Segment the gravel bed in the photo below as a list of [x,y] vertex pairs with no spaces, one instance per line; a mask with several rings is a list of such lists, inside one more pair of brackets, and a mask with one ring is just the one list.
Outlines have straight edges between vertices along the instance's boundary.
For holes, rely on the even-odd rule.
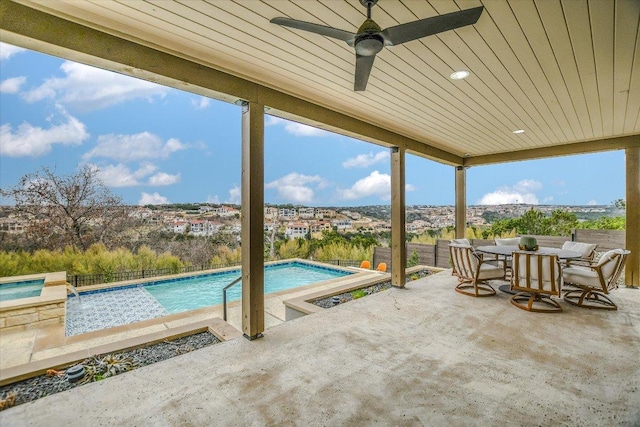
[[[203,332],[169,341],[165,341],[144,347],[127,351],[93,357],[76,364],[70,365],[57,371],[50,370],[47,375],[42,375],[0,387],[0,410],[13,406],[28,402],[56,393],[119,374],[125,371],[148,365],[208,346],[219,343],[219,339],[209,332]],[[68,368],[78,365],[83,365],[88,373],[92,371],[95,375],[86,375],[80,380],[76,382],[70,382],[67,373]]]
[[[330,308],[340,304],[344,303],[375,293],[392,288],[391,281],[387,281],[378,284],[332,296],[315,300],[309,302],[317,306],[324,308]],[[416,279],[424,277],[430,274],[430,270],[423,270],[416,273],[413,273],[407,277],[407,283]]]

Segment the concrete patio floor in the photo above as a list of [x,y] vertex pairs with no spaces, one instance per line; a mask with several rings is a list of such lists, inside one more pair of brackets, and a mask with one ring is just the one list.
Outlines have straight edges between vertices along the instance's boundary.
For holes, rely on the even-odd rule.
[[561,302],[565,312],[557,314],[528,313],[511,306],[505,293],[489,298],[467,297],[454,292],[456,280],[446,271],[408,284],[406,289],[393,289],[266,329],[263,339],[250,342],[242,337],[0,412],[0,426],[51,425],[97,426],[102,425],[422,425],[640,425],[640,290],[622,288],[612,294],[620,309],[612,312],[581,309]]

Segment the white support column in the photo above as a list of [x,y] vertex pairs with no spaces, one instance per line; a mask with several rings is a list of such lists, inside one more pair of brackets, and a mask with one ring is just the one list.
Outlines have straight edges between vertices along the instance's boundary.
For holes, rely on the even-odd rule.
[[391,260],[392,285],[396,287],[404,287],[406,282],[406,263],[407,259],[406,250],[406,231],[405,227],[406,221],[405,188],[405,148],[392,147],[391,150]]
[[636,287],[640,286],[640,146],[634,146],[625,149],[626,179],[626,249],[631,251],[627,261],[625,273],[625,285]]
[[242,139],[241,220],[242,230],[241,234],[242,264],[242,330],[245,337],[251,340],[261,337],[264,330],[264,106],[255,102],[244,103],[242,110]]
[[455,170],[455,234],[456,238],[465,238],[466,220],[466,170],[464,166],[457,166]]

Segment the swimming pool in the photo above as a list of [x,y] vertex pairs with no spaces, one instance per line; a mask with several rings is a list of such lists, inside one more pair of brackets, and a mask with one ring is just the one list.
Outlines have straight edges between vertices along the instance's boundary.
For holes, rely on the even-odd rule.
[[[210,306],[222,304],[222,289],[240,276],[241,270],[228,271],[173,279],[169,279],[81,293],[79,302],[74,295],[68,298],[66,317],[66,336],[74,335],[168,315]],[[304,263],[298,261],[265,265],[265,294],[281,291],[353,274],[350,271]],[[227,301],[240,300],[243,286],[239,283],[227,291]]]
[[40,296],[44,283],[44,279],[38,279],[34,280],[27,280],[0,284],[0,301],[7,301],[24,298]]

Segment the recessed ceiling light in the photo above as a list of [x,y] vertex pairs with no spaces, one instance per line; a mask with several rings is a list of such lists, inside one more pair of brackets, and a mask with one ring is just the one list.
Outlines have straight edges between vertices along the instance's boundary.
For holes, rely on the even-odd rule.
[[455,72],[450,75],[450,78],[454,80],[459,80],[467,78],[470,74],[469,71],[464,70],[460,70]]
[[520,134],[525,133],[525,130],[519,129],[518,130],[514,130],[512,133],[516,134]]

